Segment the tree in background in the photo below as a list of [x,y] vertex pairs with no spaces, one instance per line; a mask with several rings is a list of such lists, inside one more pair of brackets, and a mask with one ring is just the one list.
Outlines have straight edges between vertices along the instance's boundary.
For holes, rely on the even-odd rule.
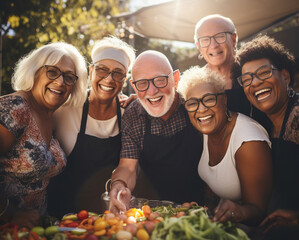
[[2,75],[2,89],[0,95],[3,95],[12,92],[11,85],[11,77],[15,64],[20,57],[34,49],[49,42],[64,41],[72,44],[77,47],[86,58],[90,61],[90,49],[94,41],[110,34],[114,34],[115,25],[111,20],[109,16],[117,15],[120,11],[120,0],[22,0],[0,1],[1,26],[2,54]]

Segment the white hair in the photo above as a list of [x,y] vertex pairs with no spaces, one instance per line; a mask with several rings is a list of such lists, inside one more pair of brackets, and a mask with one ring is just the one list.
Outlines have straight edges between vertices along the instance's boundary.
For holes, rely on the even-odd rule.
[[186,100],[186,98],[188,91],[198,85],[207,83],[210,84],[215,87],[216,90],[220,92],[224,92],[226,84],[225,78],[221,75],[216,72],[206,68],[201,68],[198,66],[193,66],[187,70],[183,73],[180,80],[178,84],[178,91],[182,97]]
[[69,57],[75,65],[75,73],[78,77],[78,78],[68,99],[65,104],[67,104],[75,106],[79,106],[83,104],[86,98],[87,88],[87,71],[86,62],[84,58],[74,46],[70,44],[62,42],[57,42],[55,43],[50,43],[32,51],[28,54],[23,57],[17,62],[14,73],[12,77],[12,86],[15,91],[23,90],[24,91],[30,91],[34,84],[35,74],[42,66],[47,65],[54,65],[58,63],[63,57]]
[[125,42],[116,37],[112,36],[108,36],[110,37],[104,37],[103,39],[96,42],[92,49],[91,56],[93,63],[96,58],[96,56],[100,51],[109,48],[113,48],[122,51],[128,57],[129,61],[128,67],[126,70],[128,71],[132,65],[132,64],[135,59],[135,51],[133,47]]
[[211,14],[213,15],[209,15],[202,18],[198,21],[195,27],[194,38],[195,44],[198,40],[198,30],[202,25],[204,22],[210,19],[215,18],[221,19],[228,23],[229,23],[231,29],[228,30],[236,34],[236,42],[238,42],[238,37],[236,28],[233,22],[230,18],[222,16],[223,15],[217,14]]

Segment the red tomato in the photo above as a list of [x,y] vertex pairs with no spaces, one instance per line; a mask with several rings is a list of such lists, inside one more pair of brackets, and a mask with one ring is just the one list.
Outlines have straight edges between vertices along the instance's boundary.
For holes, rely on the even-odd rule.
[[79,223],[77,222],[74,222],[67,224],[67,227],[74,227],[75,228],[79,226]]
[[82,220],[88,218],[89,215],[87,211],[85,210],[81,210],[77,215],[78,219]]

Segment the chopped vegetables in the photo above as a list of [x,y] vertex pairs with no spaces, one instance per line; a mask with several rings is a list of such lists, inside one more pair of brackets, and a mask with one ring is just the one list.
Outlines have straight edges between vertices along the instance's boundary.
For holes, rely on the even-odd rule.
[[108,211],[101,215],[83,210],[76,214],[70,214],[63,217],[58,226],[50,226],[45,229],[42,227],[38,226],[31,229],[21,228],[14,224],[7,224],[0,227],[0,240],[5,239],[12,240],[16,239],[23,240],[68,240],[72,239],[95,240],[150,240],[180,240],[195,239],[204,240],[202,239],[244,240],[248,239],[247,235],[241,230],[237,228],[231,223],[222,224],[210,221],[207,214],[206,208],[198,206],[196,203],[184,203],[181,207],[161,206],[152,208],[145,204],[142,209],[132,208],[123,214],[116,216],[112,213]]

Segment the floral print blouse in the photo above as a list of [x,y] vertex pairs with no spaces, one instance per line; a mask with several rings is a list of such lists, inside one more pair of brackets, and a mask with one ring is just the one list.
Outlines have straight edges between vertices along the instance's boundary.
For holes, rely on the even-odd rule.
[[44,214],[46,210],[46,188],[49,183],[50,178],[59,174],[66,165],[66,157],[57,140],[52,136],[49,147],[45,142],[38,127],[27,102],[21,96],[13,95],[7,95],[0,98],[0,122],[9,132],[13,134],[16,139],[15,143],[10,150],[0,157],[0,181],[1,187],[10,201],[18,208],[27,209],[38,209],[40,214]]

